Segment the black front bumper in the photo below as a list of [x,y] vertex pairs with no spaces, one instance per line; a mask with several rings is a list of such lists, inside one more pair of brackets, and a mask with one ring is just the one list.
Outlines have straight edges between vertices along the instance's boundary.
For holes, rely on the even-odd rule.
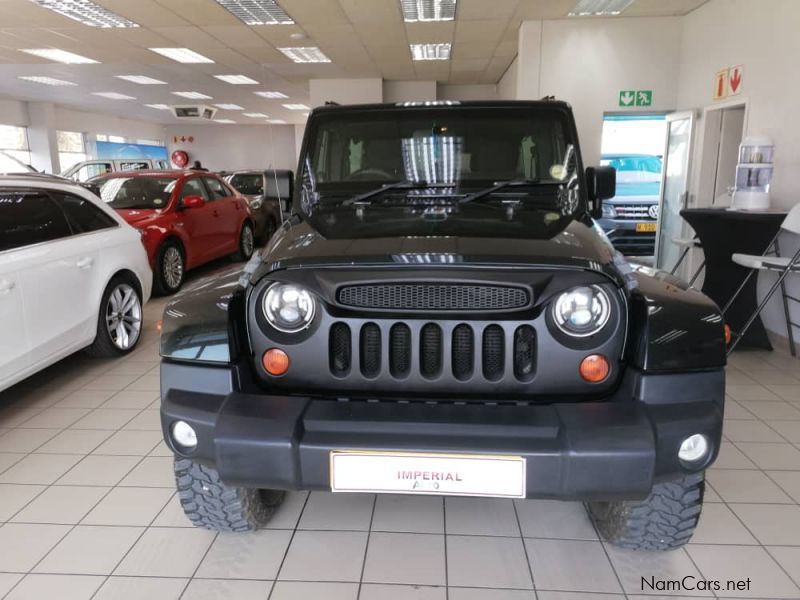
[[[331,450],[381,450],[417,452],[514,455],[526,458],[527,497],[591,500],[637,499],[647,495],[655,481],[669,479],[707,467],[716,456],[721,436],[724,395],[724,371],[646,376],[629,369],[615,395],[604,400],[545,404],[502,404],[442,402],[347,401],[237,392],[235,369],[183,365],[166,361],[162,363],[162,425],[166,441],[176,453],[215,466],[226,483],[248,487],[278,489],[330,489],[329,455]],[[689,469],[676,458],[681,441],[694,433],[706,434],[714,450],[706,463]],[[168,432],[176,420],[187,421],[197,430],[198,447],[188,454],[175,446]]]

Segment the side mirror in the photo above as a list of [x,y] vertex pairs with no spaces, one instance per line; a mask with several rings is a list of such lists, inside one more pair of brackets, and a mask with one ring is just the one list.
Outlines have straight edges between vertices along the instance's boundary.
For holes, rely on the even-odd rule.
[[592,204],[592,208],[591,212],[593,217],[598,218],[602,215],[602,201],[608,199],[613,198],[616,194],[616,168],[605,166],[599,166],[586,168],[587,191],[588,197]]
[[190,195],[183,198],[182,203],[182,207],[188,209],[199,208],[205,205],[206,202],[204,198],[198,195]]

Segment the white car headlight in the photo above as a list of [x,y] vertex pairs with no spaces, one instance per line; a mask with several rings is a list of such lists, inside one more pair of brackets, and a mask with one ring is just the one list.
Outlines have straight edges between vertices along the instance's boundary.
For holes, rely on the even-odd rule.
[[263,203],[263,202],[262,198],[250,198],[248,201],[251,209],[256,210],[260,209]]
[[301,330],[309,325],[313,319],[315,311],[315,302],[311,293],[298,285],[277,283],[271,286],[263,297],[263,312],[270,325],[282,332],[293,333]]
[[584,337],[592,335],[601,330],[609,320],[611,312],[610,298],[602,288],[593,285],[575,287],[561,294],[553,304],[553,319],[558,328],[568,335],[575,337]]
[[602,218],[617,218],[617,211],[615,207],[609,204],[604,203],[601,207],[602,214]]

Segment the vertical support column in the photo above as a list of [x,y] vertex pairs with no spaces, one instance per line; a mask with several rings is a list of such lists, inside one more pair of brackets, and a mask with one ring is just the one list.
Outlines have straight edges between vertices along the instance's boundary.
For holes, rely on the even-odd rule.
[[517,99],[524,100],[539,100],[543,95],[540,84],[541,73],[543,22],[537,19],[536,21],[525,21],[520,25],[518,41],[518,63],[516,69],[517,80],[516,85]]
[[38,170],[54,174],[59,174],[61,170],[58,154],[58,148],[55,117],[55,107],[52,103],[42,102],[29,102],[27,106],[29,122],[28,129],[28,138],[30,149],[32,166]]

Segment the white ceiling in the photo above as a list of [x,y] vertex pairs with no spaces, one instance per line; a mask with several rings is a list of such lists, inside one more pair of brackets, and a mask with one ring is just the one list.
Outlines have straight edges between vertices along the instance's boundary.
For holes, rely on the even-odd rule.
[[[170,113],[145,107],[147,103],[177,104],[181,99],[171,91],[197,91],[214,97],[206,103],[235,103],[246,111],[218,111],[217,118],[254,123],[241,112],[261,112],[294,123],[304,122],[304,114],[283,109],[282,102],[308,103],[308,78],[355,77],[380,77],[391,80],[434,80],[454,84],[496,83],[516,56],[518,24],[527,19],[561,19],[572,9],[576,0],[458,0],[455,21],[432,23],[404,23],[398,0],[277,0],[296,23],[291,25],[246,26],[213,0],[94,0],[99,4],[141,25],[135,29],[99,29],[81,24],[36,5],[29,0],[0,0],[0,96],[32,100],[47,100],[74,107],[164,123],[173,122]],[[623,16],[666,16],[687,14],[708,0],[636,0]],[[95,65],[57,65],[18,50],[22,48],[60,48],[101,61]],[[408,44],[424,42],[452,42],[452,60],[412,62]],[[276,49],[287,46],[319,46],[333,61],[325,64],[294,64]],[[214,60],[215,64],[179,64],[148,50],[152,47],[187,47]],[[78,83],[77,87],[54,87],[17,80],[17,76],[48,76]],[[258,81],[260,85],[233,86],[211,77],[216,74],[244,74]],[[117,79],[113,75],[143,75],[166,81],[168,85],[143,86]],[[123,102],[92,96],[90,92],[119,92],[137,99]],[[257,90],[282,91],[291,100],[265,100],[252,93]]]

